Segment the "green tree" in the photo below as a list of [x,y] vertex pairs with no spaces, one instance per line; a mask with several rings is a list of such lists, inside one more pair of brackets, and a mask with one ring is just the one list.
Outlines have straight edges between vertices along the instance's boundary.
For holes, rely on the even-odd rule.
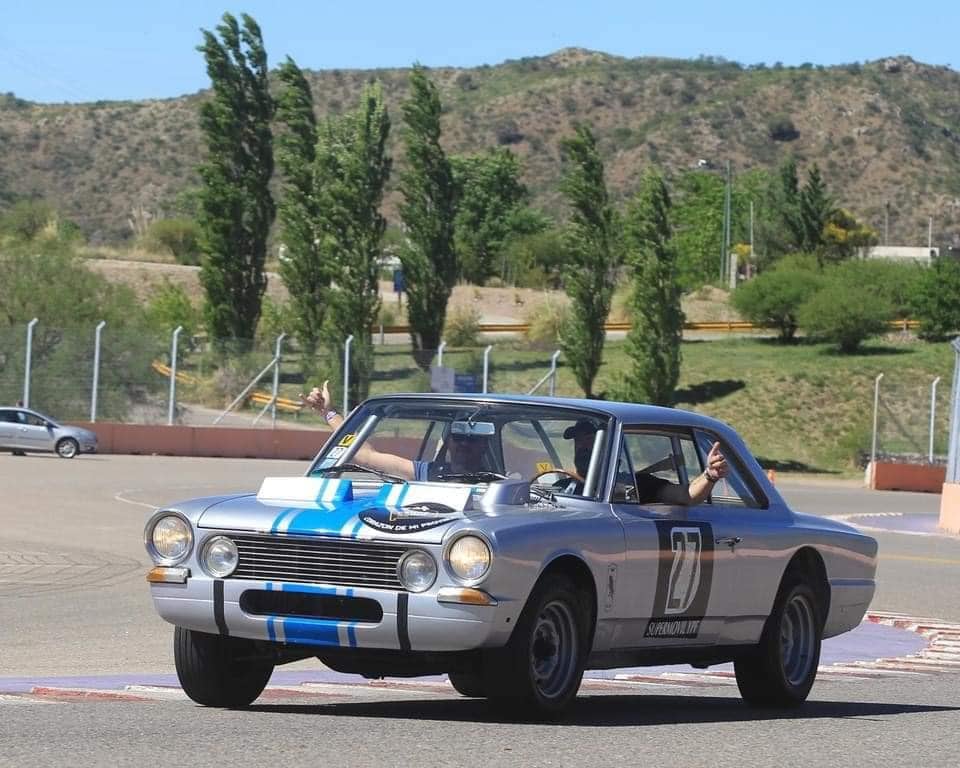
[[855,216],[844,208],[837,208],[831,212],[823,229],[821,250],[822,254],[821,261],[825,263],[836,262],[854,257],[861,251],[875,245],[878,239],[875,230],[857,220]]
[[543,226],[542,230],[512,236],[505,245],[504,254],[506,265],[504,276],[505,281],[521,287],[558,289],[562,286],[562,276],[569,260],[566,239],[562,230],[549,225],[544,217],[541,221]]
[[799,309],[798,316],[800,327],[810,335],[835,343],[842,353],[854,353],[866,339],[885,332],[894,313],[894,307],[877,285],[872,285],[868,280],[867,266],[862,262],[851,262],[840,268],[833,268],[824,272],[825,286],[804,303]]
[[315,178],[325,180],[323,188],[317,187],[315,191],[322,214],[321,248],[333,256],[335,279],[329,290],[328,328],[342,369],[345,338],[352,335],[350,366],[350,401],[355,403],[367,398],[374,362],[371,329],[376,321],[380,307],[379,284],[380,259],[386,222],[380,211],[385,185],[389,178],[392,161],[385,151],[391,125],[380,84],[370,84],[364,88],[359,109],[330,121],[318,144],[317,163],[325,168]]
[[778,183],[773,186],[771,195],[779,218],[783,240],[779,243],[780,249],[785,253],[804,249],[805,233],[800,212],[800,188],[796,160],[791,155],[781,164],[778,174]]
[[801,267],[795,262],[780,263],[775,267],[740,285],[731,296],[732,304],[743,317],[756,324],[777,327],[781,341],[788,342],[792,340],[799,325],[798,314],[800,309],[823,285],[823,278],[817,269],[816,261],[811,257],[806,267]]
[[217,28],[220,38],[204,29],[204,43],[197,49],[203,53],[212,85],[212,96],[200,106],[200,123],[207,145],[207,160],[198,168],[203,184],[199,222],[202,230],[203,264],[200,277],[206,296],[204,311],[208,331],[214,338],[253,339],[267,282],[264,271],[267,237],[276,212],[268,186],[273,172],[272,119],[275,105],[269,92],[267,59],[259,26],[249,15],[242,15],[243,27],[227,12]]
[[457,189],[450,162],[440,144],[441,101],[436,87],[429,79],[423,66],[415,63],[410,76],[410,95],[402,107],[405,128],[406,168],[400,179],[400,215],[406,230],[407,240],[399,254],[404,270],[408,300],[407,309],[415,362],[426,371],[441,340],[448,300],[458,273],[454,242]]
[[692,290],[716,280],[722,239],[723,218],[724,182],[719,175],[702,171],[688,171],[679,177],[676,187],[677,192],[675,202],[671,209],[674,243],[677,253],[677,278],[683,290]]
[[512,151],[498,147],[484,154],[467,157],[453,157],[451,161],[458,188],[459,201],[455,224],[455,241],[462,277],[472,283],[482,285],[489,277],[501,272],[505,243],[513,232],[517,216],[529,197],[527,189],[520,181],[520,164]]
[[604,169],[593,134],[586,125],[577,125],[574,136],[564,139],[561,143],[563,170],[561,189],[572,211],[567,231],[567,247],[570,258],[564,278],[564,287],[571,300],[570,320],[561,339],[561,346],[579,384],[587,397],[593,397],[593,383],[602,362],[606,320],[609,313],[618,268],[621,262],[620,221],[609,197],[604,178]]
[[146,309],[146,318],[149,325],[158,335],[169,335],[178,326],[182,326],[184,337],[189,338],[195,334],[199,327],[200,319],[198,310],[193,304],[183,287],[165,279],[161,286],[154,291]]
[[960,331],[960,259],[943,256],[936,260],[929,269],[923,270],[916,284],[911,303],[914,317],[920,321],[920,337],[930,340],[938,340]]
[[626,260],[633,272],[633,286],[631,300],[631,327],[627,339],[627,349],[632,362],[631,371],[624,383],[623,395],[626,400],[668,406],[673,404],[675,388],[679,379],[681,356],[680,350],[684,316],[680,304],[681,292],[677,278],[677,254],[673,243],[670,219],[670,198],[662,177],[651,170],[642,179],[637,193],[627,211],[625,226]]
[[293,319],[292,329],[301,345],[304,376],[310,379],[316,372],[316,352],[323,333],[328,301],[327,295],[332,277],[333,262],[323,256],[318,235],[318,227],[322,212],[315,192],[316,150],[318,134],[311,90],[302,72],[289,56],[276,72],[279,82],[276,116],[278,127],[276,142],[277,163],[282,174],[278,212],[283,249],[279,272],[289,292]]
[[799,217],[802,235],[801,250],[817,253],[822,265],[823,257],[824,232],[828,222],[835,211],[834,203],[828,193],[818,167],[815,163],[808,172],[807,179],[799,195]]

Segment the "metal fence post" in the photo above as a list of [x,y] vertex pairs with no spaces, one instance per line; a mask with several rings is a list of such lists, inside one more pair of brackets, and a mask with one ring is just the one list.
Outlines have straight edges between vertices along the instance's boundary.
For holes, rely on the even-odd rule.
[[556,386],[557,362],[562,350],[556,350],[551,358],[550,383],[549,394],[551,397],[555,396]]
[[168,425],[173,425],[175,411],[176,393],[176,379],[178,356],[178,338],[183,329],[182,325],[178,325],[172,334],[171,348],[170,359],[171,357],[168,412]]
[[443,364],[443,353],[446,346],[446,341],[441,341],[438,347],[438,351],[437,366],[442,368]]
[[489,359],[490,353],[492,349],[492,345],[488,345],[484,350],[483,363],[483,376],[482,393],[486,394],[488,391]]
[[101,336],[102,330],[106,323],[102,319],[95,328],[95,351],[93,369],[90,421],[95,423],[96,419],[99,378],[99,364],[100,358]]
[[29,408],[30,402],[31,369],[32,361],[32,347],[33,329],[38,322],[38,318],[33,318],[27,325],[25,364],[25,369],[23,395],[23,406]]
[[880,382],[885,374],[881,373],[875,379],[874,407],[873,420],[873,429],[871,453],[871,483],[875,472],[877,445],[878,412],[879,404],[879,394]]
[[276,422],[276,413],[279,382],[279,373],[281,361],[281,351],[282,343],[286,335],[285,333],[281,333],[276,339],[275,352],[275,362],[273,374],[273,383],[272,392],[271,411],[272,427],[275,428]]
[[344,419],[349,412],[349,378],[350,356],[350,349],[355,335],[351,334],[346,338],[344,346],[344,363],[343,386],[343,413]]
[[937,386],[942,377],[937,376],[933,381],[931,387],[930,427],[929,428],[929,445],[928,460],[932,465],[934,458],[934,446],[935,424],[936,402],[936,396]]
[[951,344],[956,354],[952,389],[948,462],[945,481],[951,483],[960,482],[960,456],[957,455],[960,451],[960,337],[956,337]]

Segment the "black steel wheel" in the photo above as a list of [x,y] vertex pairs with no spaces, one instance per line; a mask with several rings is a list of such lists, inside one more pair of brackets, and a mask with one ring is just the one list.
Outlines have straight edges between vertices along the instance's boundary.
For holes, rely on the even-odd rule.
[[204,706],[228,708],[245,707],[254,701],[264,689],[272,673],[274,664],[257,653],[256,643],[251,640],[204,633],[177,626],[175,630],[174,642],[175,662],[178,677],[184,691],[193,701]]
[[475,671],[465,672],[459,671],[450,671],[448,675],[450,682],[456,691],[463,696],[473,698],[484,698],[488,695],[487,691],[487,687],[481,674]]
[[549,574],[538,583],[530,597],[505,648],[487,655],[484,663],[490,682],[491,696],[496,703],[507,706],[516,712],[551,717],[563,713],[575,700],[581,681],[589,649],[590,596],[562,574]]
[[820,656],[823,628],[822,610],[818,603],[816,592],[799,577],[788,577],[782,586],[757,648],[747,657],[735,662],[736,679],[742,696],[749,705],[759,707],[796,707],[805,701],[815,680]]

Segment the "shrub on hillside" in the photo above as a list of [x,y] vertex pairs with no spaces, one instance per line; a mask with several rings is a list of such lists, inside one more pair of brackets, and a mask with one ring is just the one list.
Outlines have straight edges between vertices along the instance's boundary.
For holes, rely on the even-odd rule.
[[911,301],[911,308],[913,316],[920,321],[920,336],[926,339],[935,340],[942,339],[960,330],[960,260],[953,258],[943,257],[934,262],[933,266],[921,273],[915,285],[915,289]]
[[188,339],[196,334],[200,325],[200,310],[194,306],[186,292],[181,286],[165,280],[149,300],[146,310],[147,321],[151,328],[159,334],[164,335],[172,333],[175,328],[179,326],[183,328],[181,340]]
[[797,139],[800,135],[793,122],[787,115],[776,115],[768,121],[767,125],[770,138],[776,141],[789,142]]
[[561,333],[568,320],[570,311],[568,305],[555,300],[547,300],[530,311],[525,318],[527,329],[524,334],[525,341],[533,348],[556,349],[559,343]]
[[798,314],[799,325],[810,335],[835,343],[842,353],[854,353],[867,338],[885,333],[894,312],[892,304],[870,287],[845,280],[834,280],[821,289],[800,307]]
[[457,309],[447,314],[443,337],[447,344],[454,347],[470,347],[479,345],[480,326],[481,316],[479,311],[473,308]]
[[842,263],[832,270],[828,271],[827,275],[834,275],[843,282],[868,287],[891,304],[896,318],[906,318],[912,314],[913,300],[918,288],[918,282],[928,270],[923,265],[908,263],[901,263],[884,259],[855,260]]
[[168,252],[179,264],[190,265],[199,265],[201,256],[200,243],[200,229],[198,224],[190,219],[161,219],[150,224],[145,236],[145,245],[151,250],[157,252]]
[[800,308],[823,287],[823,276],[811,269],[803,269],[792,262],[761,274],[737,288],[733,293],[731,299],[733,306],[740,314],[751,322],[760,325],[769,325],[777,328],[782,341],[792,341],[799,324],[798,315]]

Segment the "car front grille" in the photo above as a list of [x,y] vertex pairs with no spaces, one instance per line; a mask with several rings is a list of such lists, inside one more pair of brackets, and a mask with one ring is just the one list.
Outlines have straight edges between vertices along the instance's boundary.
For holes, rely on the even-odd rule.
[[237,545],[239,556],[238,566],[231,578],[372,587],[398,590],[403,589],[397,577],[397,564],[409,547],[398,545],[334,538],[281,536],[235,535],[230,537]]

